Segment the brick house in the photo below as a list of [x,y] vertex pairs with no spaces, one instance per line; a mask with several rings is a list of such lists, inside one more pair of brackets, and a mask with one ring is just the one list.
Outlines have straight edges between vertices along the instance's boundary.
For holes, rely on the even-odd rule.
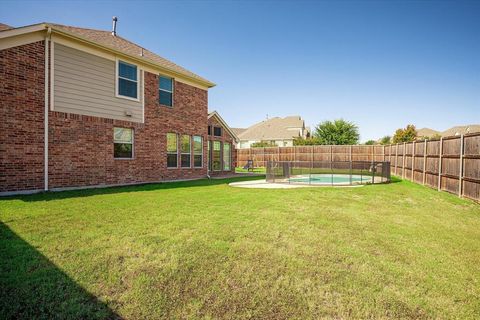
[[238,137],[215,110],[208,115],[208,145],[207,158],[209,175],[214,176],[222,175],[234,172],[236,164],[236,158],[235,145],[238,141]]
[[[42,23],[14,29],[0,23],[0,194],[22,193],[96,186],[106,186],[202,178],[208,175],[207,153],[208,143],[208,90],[215,84],[119,36],[114,32],[80,28],[48,23]],[[224,135],[222,142],[228,142],[228,135]]]

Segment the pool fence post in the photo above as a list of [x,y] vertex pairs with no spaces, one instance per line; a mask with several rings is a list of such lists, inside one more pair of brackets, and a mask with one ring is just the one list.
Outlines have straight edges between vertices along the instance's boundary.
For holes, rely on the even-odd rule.
[[372,184],[374,184],[375,176],[375,168],[373,164],[372,166]]
[[422,184],[425,185],[426,179],[426,169],[427,151],[427,139],[425,139],[424,142],[424,151],[423,168],[423,175],[422,180],[423,180]]
[[352,182],[352,161],[350,161],[350,180],[349,178],[350,182],[350,185],[354,184]]
[[438,191],[441,191],[441,187],[442,171],[442,162],[443,144],[443,137],[440,138],[439,156],[438,174],[438,185],[437,187]]

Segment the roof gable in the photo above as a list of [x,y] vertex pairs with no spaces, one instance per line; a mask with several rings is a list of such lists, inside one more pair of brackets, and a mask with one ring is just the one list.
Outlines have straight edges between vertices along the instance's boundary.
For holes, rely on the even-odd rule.
[[243,132],[239,134],[240,140],[264,140],[287,139],[292,139],[301,135],[300,129],[304,130],[304,120],[302,120],[300,116],[289,116],[284,118],[276,117],[268,119],[255,124],[248,128]]
[[213,117],[220,123],[221,123],[225,130],[226,129],[230,134],[234,139],[236,143],[237,142],[239,141],[239,137],[237,135],[228,125],[219,114],[217,111],[213,111],[208,114],[208,119],[209,119]]

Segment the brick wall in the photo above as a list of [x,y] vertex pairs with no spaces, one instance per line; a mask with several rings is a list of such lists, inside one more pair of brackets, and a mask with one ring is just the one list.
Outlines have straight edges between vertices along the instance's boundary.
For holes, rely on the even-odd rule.
[[[212,127],[211,135],[207,137],[211,141],[221,141],[223,147],[223,143],[227,142],[231,144],[231,171],[223,171],[223,148],[221,153],[222,165],[222,171],[211,171],[209,175],[222,175],[220,174],[230,173],[235,171],[236,164],[236,160],[237,156],[236,157],[235,143],[234,139],[221,123],[217,119],[214,115],[208,121],[208,125]],[[213,126],[222,127],[222,136],[220,137],[213,136]]]
[[44,185],[44,42],[37,42],[0,51],[0,192],[11,191],[43,189]]
[[[167,180],[201,178],[207,175],[207,164],[205,160],[203,168],[190,168],[166,169],[166,134],[170,132],[192,135],[201,135],[207,142],[208,92],[204,90],[178,82],[174,84],[174,108],[158,105],[158,76],[145,71],[145,124],[50,111],[49,116],[49,188],[60,188],[150,182]],[[43,41],[0,51],[0,75],[2,79],[0,89],[0,116],[2,120],[0,124],[0,192],[11,191],[44,189],[44,158],[44,46]],[[134,129],[134,159],[125,160],[113,159],[113,130],[116,126]],[[204,142],[204,156],[208,146]]]
[[[145,71],[145,124],[108,119],[55,112],[51,112],[49,131],[50,152],[49,157],[49,183],[51,188],[59,188],[77,186],[104,185],[149,182],[165,180],[188,179],[204,177],[207,172],[206,164],[201,168],[167,168],[166,161],[166,133],[171,132],[182,134],[207,136],[207,118],[208,102],[207,91],[196,88],[179,82],[175,82],[174,89],[174,108],[163,106],[158,103],[158,76]],[[113,127],[134,128],[134,159],[114,159],[113,152]]]

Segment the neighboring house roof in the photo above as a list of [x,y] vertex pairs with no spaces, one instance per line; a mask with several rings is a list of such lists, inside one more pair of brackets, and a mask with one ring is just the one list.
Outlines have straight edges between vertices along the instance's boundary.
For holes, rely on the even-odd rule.
[[417,136],[422,137],[432,137],[436,135],[439,135],[443,137],[453,136],[458,135],[470,133],[480,132],[480,125],[479,125],[471,124],[473,125],[455,126],[444,131],[438,131],[428,128],[424,128],[417,130]]
[[13,29],[14,28],[10,26],[2,23],[0,23],[0,31],[9,30],[9,29]]
[[438,134],[441,134],[441,132],[428,128],[417,129],[417,136],[422,137],[430,137],[434,136]]
[[446,130],[442,132],[442,136],[452,136],[470,133],[479,132],[480,132],[480,125],[477,125],[473,124],[471,125],[459,126],[455,126]]
[[37,31],[50,28],[54,31],[79,38],[81,40],[85,40],[134,58],[143,61],[184,76],[190,79],[198,81],[204,84],[208,87],[213,87],[215,84],[176,64],[118,35],[112,35],[111,31],[82,28],[46,22],[42,23],[13,29],[0,29],[0,31],[12,32],[14,30],[19,30],[24,29],[25,33]]
[[231,128],[233,132],[234,132],[238,135],[246,131],[248,129],[246,128]]
[[236,143],[239,141],[239,138],[235,132],[233,131],[219,114],[217,111],[213,111],[208,114],[208,119],[215,117],[230,134],[234,139]]
[[239,135],[240,140],[250,140],[259,141],[263,140],[292,139],[301,136],[299,129],[304,129],[304,120],[302,120],[300,116],[289,116],[284,118],[276,117],[263,121],[253,125]]

